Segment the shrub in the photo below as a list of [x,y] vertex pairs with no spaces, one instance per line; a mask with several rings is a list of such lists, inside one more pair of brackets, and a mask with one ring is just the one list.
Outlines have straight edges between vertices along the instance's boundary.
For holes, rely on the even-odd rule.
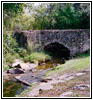
[[33,51],[37,52],[41,45],[41,43],[39,44],[35,44],[30,40],[29,39],[27,47],[27,51],[30,53],[35,52]]
[[29,57],[29,61],[32,62],[36,62],[37,61],[42,62],[47,60],[51,60],[51,56],[44,52],[36,52],[32,53]]
[[6,67],[9,63],[13,63],[15,59],[21,58],[25,58],[23,57],[27,56],[27,51],[23,48],[19,48],[18,43],[15,41],[17,40],[12,37],[12,32],[9,32],[5,31],[3,35],[3,65],[5,68],[4,69],[7,69],[9,67],[6,68]]
[[18,52],[20,56],[24,58],[26,56],[27,56],[28,53],[26,49],[22,48],[19,48]]
[[9,69],[9,66],[8,65],[4,65],[3,71],[5,71]]
[[85,57],[90,56],[90,50],[87,50],[86,52],[79,54],[76,55],[76,59],[78,57]]
[[23,62],[28,62],[29,60],[29,56],[27,56],[29,55],[25,56],[23,60],[25,61]]
[[12,57],[10,53],[6,53],[8,54],[4,55],[4,58],[6,62],[13,63],[14,59],[14,58],[13,54]]

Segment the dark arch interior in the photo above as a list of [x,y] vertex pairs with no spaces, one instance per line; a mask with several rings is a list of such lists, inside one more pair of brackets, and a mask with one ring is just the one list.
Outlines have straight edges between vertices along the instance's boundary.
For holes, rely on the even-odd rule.
[[69,49],[62,45],[56,42],[54,43],[52,43],[44,47],[44,50],[48,52],[49,53],[51,53],[49,54],[55,58],[63,58],[68,59],[70,57],[70,53]]

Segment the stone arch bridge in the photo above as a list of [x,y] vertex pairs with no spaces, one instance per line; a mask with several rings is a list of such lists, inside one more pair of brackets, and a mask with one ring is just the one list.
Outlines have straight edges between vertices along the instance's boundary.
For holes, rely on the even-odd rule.
[[37,46],[38,50],[45,49],[47,51],[54,53],[56,52],[58,55],[71,56],[75,56],[76,54],[86,52],[89,48],[90,50],[90,30],[88,29],[69,29],[65,30],[38,30],[26,31],[22,31],[14,32],[13,36],[15,37],[18,42],[20,46],[27,47],[29,45],[33,44],[33,47]]

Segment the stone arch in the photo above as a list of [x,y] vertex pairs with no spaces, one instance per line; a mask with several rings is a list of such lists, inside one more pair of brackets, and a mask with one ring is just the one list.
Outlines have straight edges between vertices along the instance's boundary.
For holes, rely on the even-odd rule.
[[44,46],[44,50],[50,53],[51,56],[55,57],[62,58],[62,57],[66,59],[69,59],[70,55],[70,50],[66,47],[58,42],[53,42]]

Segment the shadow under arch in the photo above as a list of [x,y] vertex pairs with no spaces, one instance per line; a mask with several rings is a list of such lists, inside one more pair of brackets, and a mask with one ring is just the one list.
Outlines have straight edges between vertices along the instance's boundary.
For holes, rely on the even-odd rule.
[[51,43],[45,46],[44,49],[45,51],[49,53],[49,54],[55,58],[62,58],[69,59],[70,55],[70,50],[68,48],[61,44],[57,42],[53,42],[55,43]]

